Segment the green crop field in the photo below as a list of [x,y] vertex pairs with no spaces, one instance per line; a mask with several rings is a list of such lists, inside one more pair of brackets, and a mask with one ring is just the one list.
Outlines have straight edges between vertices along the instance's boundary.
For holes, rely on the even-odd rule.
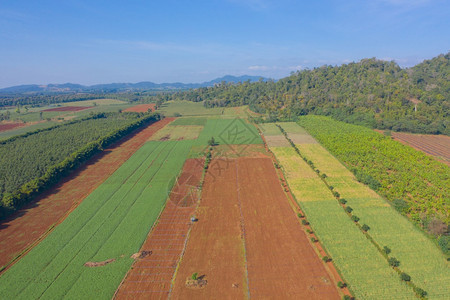
[[410,219],[420,225],[427,224],[435,218],[439,219],[447,224],[450,222],[450,168],[423,153],[377,133],[370,129],[337,121],[327,117],[319,116],[304,116],[299,119],[299,124],[311,133],[323,146],[348,167],[352,169],[376,189],[382,195],[392,202],[397,199],[403,200],[405,205],[404,212]]
[[370,226],[370,234],[379,245],[389,247],[392,251],[391,255],[397,258],[401,263],[401,269],[412,277],[416,284],[427,291],[430,299],[437,299],[449,297],[448,286],[450,279],[450,269],[445,257],[435,244],[410,222],[393,208],[381,197],[365,185],[358,182],[351,172],[319,144],[301,144],[297,146],[303,155],[314,162],[316,167],[327,175],[327,182],[335,188],[353,209],[353,213],[360,218],[360,224],[366,224]]
[[203,102],[178,101],[177,101],[169,101],[163,104],[157,111],[162,113],[166,116],[175,116],[179,115],[184,116],[199,116],[218,115],[222,115],[224,111],[224,108],[206,108],[203,106]]
[[[138,251],[164,204],[170,189],[169,183],[179,172],[192,145],[193,141],[168,141],[164,142],[148,142],[140,149],[108,179],[91,194],[45,239],[0,277],[0,294],[2,299],[33,299],[37,298],[52,299],[68,298],[73,299],[110,299],[132,263],[131,255]],[[89,268],[82,265],[87,262],[99,262],[114,258],[115,261],[100,268]]]
[[262,140],[257,130],[253,125],[248,123],[245,119],[214,119],[212,118],[207,120],[205,128],[200,134],[197,144],[202,145],[206,145],[211,137],[214,137],[219,144],[239,145],[248,144],[263,144]]
[[174,126],[168,125],[170,126],[166,126],[153,135],[150,140],[188,140],[197,139],[200,133],[203,129],[203,126],[193,125],[184,125]]
[[401,282],[397,273],[389,267],[385,259],[348,217],[325,185],[311,169],[295,152],[292,147],[275,147],[271,148],[286,172],[287,178],[293,192],[300,204],[319,239],[330,255],[357,298],[364,299],[414,299],[415,295],[411,288]]
[[128,103],[126,102],[121,100],[113,99],[95,99],[91,100],[75,101],[61,103],[61,105],[66,106],[87,106],[102,105],[100,106],[107,105],[126,104]]
[[207,119],[206,117],[180,117],[182,118],[178,118],[170,124],[171,126],[188,125],[199,125],[203,126],[206,125]]

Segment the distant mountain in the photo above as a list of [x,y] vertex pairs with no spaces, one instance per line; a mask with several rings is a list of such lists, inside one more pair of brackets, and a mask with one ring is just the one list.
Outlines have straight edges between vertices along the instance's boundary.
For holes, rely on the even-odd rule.
[[120,83],[100,84],[89,86],[69,83],[59,84],[38,85],[34,84],[28,85],[21,85],[0,89],[0,94],[22,94],[45,93],[57,93],[90,92],[112,92],[140,90],[182,90],[203,87],[209,87],[222,82],[233,83],[243,82],[245,81],[256,82],[261,79],[265,81],[268,79],[258,76],[251,76],[245,75],[237,77],[236,76],[227,75],[207,82],[199,83],[182,83],[178,82],[174,83],[163,83],[159,84],[151,82],[125,83]]

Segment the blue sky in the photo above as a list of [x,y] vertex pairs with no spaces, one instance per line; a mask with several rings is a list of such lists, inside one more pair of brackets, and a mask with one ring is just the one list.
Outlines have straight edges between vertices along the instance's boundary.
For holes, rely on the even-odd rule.
[[316,67],[325,64],[340,64],[371,57],[396,61],[403,66],[410,66],[450,50],[450,0],[315,0],[311,1],[273,0],[139,1],[135,0],[121,1],[79,1],[71,0],[45,1],[2,0],[0,4],[0,87],[35,83],[39,84],[68,82],[85,84],[150,81],[157,82],[203,82],[226,74],[237,75],[245,74],[279,78],[299,69]]

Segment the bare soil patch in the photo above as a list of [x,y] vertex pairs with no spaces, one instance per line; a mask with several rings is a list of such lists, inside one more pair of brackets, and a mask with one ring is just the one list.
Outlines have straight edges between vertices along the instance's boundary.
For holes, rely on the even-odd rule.
[[75,111],[79,111],[87,109],[92,108],[92,106],[61,106],[63,107],[58,107],[49,109],[41,110],[44,112],[54,112],[52,111],[61,112],[68,111],[72,112]]
[[312,248],[308,237],[303,230],[283,191],[271,159],[267,158],[239,158],[237,166],[238,196],[242,203],[242,210],[245,226],[245,237],[247,257],[250,297],[258,299],[340,299],[339,294],[328,273],[323,263]]
[[147,112],[150,108],[153,112],[155,109],[155,104],[153,103],[151,104],[142,104],[131,107],[128,108],[123,111],[127,112]]
[[109,147],[92,159],[53,188],[42,195],[35,201],[14,214],[0,224],[0,266],[9,266],[50,232],[52,228],[64,220],[70,212],[78,206],[84,198],[88,195],[115,171],[158,130],[174,120],[173,118],[166,118],[149,126]]
[[450,166],[450,137],[441,135],[412,134],[396,132],[392,132],[391,135],[394,139],[404,144],[412,147],[427,154],[436,158],[446,164]]
[[104,266],[115,261],[115,259],[109,259],[104,261],[98,262],[86,262],[84,265],[84,266],[89,267],[99,267]]
[[[239,205],[237,195],[236,166],[236,160],[231,160],[227,168],[212,168],[208,170],[203,187],[202,198],[196,213],[198,221],[193,224],[183,258],[179,266],[172,292],[170,296],[174,299],[219,299],[223,298],[234,299],[243,299],[247,297],[247,290],[245,268],[245,260],[243,238],[241,229]],[[206,286],[201,289],[194,289],[186,287],[186,278],[191,277],[193,273],[205,275],[208,281]],[[221,163],[213,158],[210,164]],[[232,287],[237,283],[238,287]]]
[[6,131],[14,129],[25,126],[28,124],[21,122],[3,122],[5,123],[0,123],[0,132]]

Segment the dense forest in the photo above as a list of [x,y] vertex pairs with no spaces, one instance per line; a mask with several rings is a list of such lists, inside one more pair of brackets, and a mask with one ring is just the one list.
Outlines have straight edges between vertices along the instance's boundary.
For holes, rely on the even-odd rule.
[[421,63],[412,68],[402,69],[395,62],[373,59],[364,59],[359,62],[336,66],[327,65],[311,70],[299,71],[278,81],[243,82],[238,84],[221,83],[213,87],[156,95],[154,99],[160,102],[170,100],[188,100],[198,102],[203,101],[206,107],[249,105],[255,112],[266,113],[271,121],[292,119],[297,116],[309,114],[329,115],[336,119],[352,123],[380,129],[450,135],[450,123],[449,119],[450,103],[450,52]]
[[25,203],[31,200],[32,196],[47,187],[56,182],[69,171],[75,168],[108,145],[140,126],[159,119],[159,114],[127,113],[98,113],[83,119],[48,128],[26,133],[0,142],[0,170],[2,175],[0,179],[0,217],[13,211]]

